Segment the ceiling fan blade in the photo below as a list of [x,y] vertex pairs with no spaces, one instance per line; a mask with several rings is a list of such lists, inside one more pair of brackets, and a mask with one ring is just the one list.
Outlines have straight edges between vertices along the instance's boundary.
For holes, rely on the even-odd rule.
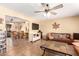
[[45,3],[41,3],[42,6],[45,6],[47,4]]
[[41,4],[44,8],[45,6],[49,7],[49,4],[47,3],[41,3]]
[[55,10],[61,8],[63,8],[63,4],[59,4],[61,5],[58,5],[48,10]]
[[56,15],[58,13],[54,12],[50,12],[51,14]]
[[36,11],[33,13],[37,13],[44,12],[46,11]]

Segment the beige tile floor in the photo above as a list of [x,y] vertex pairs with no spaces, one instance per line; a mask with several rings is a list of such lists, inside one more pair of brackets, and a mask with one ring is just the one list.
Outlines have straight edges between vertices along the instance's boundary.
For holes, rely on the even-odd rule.
[[[27,40],[21,39],[13,40],[9,38],[7,40],[7,51],[5,55],[8,56],[41,56],[43,52],[44,51],[40,49],[40,47],[41,45],[46,43],[47,44],[53,44],[57,42],[49,41],[41,40],[43,41],[40,40],[32,43]],[[72,46],[70,46],[70,51],[73,52],[74,51]],[[72,50],[71,51],[71,49],[72,49]]]

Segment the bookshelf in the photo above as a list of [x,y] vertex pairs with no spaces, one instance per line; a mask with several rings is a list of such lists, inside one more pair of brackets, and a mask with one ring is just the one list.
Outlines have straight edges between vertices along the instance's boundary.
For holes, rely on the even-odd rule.
[[6,32],[4,31],[0,31],[0,54],[7,52],[6,51]]

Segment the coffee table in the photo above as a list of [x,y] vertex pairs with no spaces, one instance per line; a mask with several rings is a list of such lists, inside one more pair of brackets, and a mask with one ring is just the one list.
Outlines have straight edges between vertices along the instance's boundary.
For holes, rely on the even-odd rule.
[[72,53],[69,52],[67,48],[68,44],[64,43],[61,43],[57,42],[59,43],[56,43],[52,44],[54,43],[50,44],[44,44],[39,47],[43,50],[43,52],[42,56],[44,56],[47,51],[50,53],[54,53],[55,54],[63,56],[61,55],[65,56],[63,55],[68,56],[72,56]]

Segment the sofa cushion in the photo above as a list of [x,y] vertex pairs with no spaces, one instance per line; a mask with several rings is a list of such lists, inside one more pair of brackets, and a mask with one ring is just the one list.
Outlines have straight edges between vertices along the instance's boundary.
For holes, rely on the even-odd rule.
[[59,34],[61,35],[59,35],[60,39],[62,39],[63,35]]
[[48,37],[50,39],[54,39],[54,37],[51,32],[50,34],[49,32]]
[[54,39],[54,37],[53,36],[49,36],[49,39]]
[[54,37],[54,39],[59,39],[59,34],[55,34]]
[[63,34],[62,37],[62,39],[67,39],[66,34]]
[[66,38],[70,39],[70,34],[66,34]]

